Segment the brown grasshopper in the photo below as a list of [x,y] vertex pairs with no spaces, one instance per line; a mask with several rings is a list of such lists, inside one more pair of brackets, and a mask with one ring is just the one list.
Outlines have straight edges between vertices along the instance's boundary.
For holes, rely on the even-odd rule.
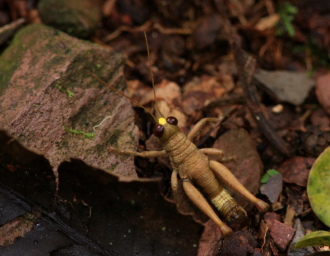
[[197,123],[187,136],[180,131],[177,125],[178,121],[175,117],[160,117],[154,131],[154,135],[158,138],[162,145],[164,150],[160,151],[145,151],[141,152],[131,151],[122,151],[118,149],[111,148],[111,150],[122,154],[126,154],[148,158],[168,156],[171,162],[173,169],[171,180],[171,186],[173,191],[174,199],[178,198],[178,174],[183,182],[183,187],[186,194],[190,199],[198,208],[218,225],[223,235],[229,235],[232,231],[218,216],[210,205],[206,197],[210,200],[213,205],[225,219],[229,225],[234,225],[245,220],[247,215],[245,211],[220,184],[218,178],[229,187],[253,203],[262,213],[268,209],[268,204],[252,195],[223,164],[213,160],[209,160],[205,154],[211,154],[222,155],[224,151],[212,148],[206,148],[198,149],[191,141],[203,127],[208,122],[219,122],[220,118],[204,118]]
[[[125,151],[113,148],[109,148],[110,151],[147,158],[151,158],[167,156],[170,160],[173,170],[171,177],[171,185],[173,192],[174,200],[179,203],[179,176],[182,182],[183,188],[185,193],[188,197],[199,209],[219,226],[221,233],[225,236],[232,233],[232,229],[220,219],[209,202],[211,202],[220,214],[230,226],[236,226],[237,222],[242,222],[246,219],[247,215],[245,211],[220,184],[219,180],[231,189],[244,197],[253,203],[260,211],[265,212],[268,208],[268,204],[252,195],[223,164],[213,160],[209,160],[206,154],[217,155],[223,155],[223,151],[212,148],[205,148],[199,149],[191,141],[208,122],[221,122],[220,118],[205,118],[199,121],[192,129],[187,136],[178,129],[178,120],[171,116],[166,118],[162,117],[157,120],[152,113],[148,111],[157,123],[154,129],[154,134],[159,140],[163,147],[163,151],[148,151],[138,152],[129,150]],[[107,84],[111,88],[130,100],[133,103],[145,109],[145,108],[112,86]],[[149,49],[147,41],[148,54],[149,56]],[[97,78],[101,83],[106,83]],[[154,83],[152,74],[152,85]]]

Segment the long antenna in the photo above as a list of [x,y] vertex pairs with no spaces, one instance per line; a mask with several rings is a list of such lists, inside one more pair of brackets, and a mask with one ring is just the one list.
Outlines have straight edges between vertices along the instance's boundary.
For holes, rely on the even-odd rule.
[[146,44],[148,57],[149,69],[150,71],[152,84],[153,90],[155,101],[156,108],[158,112],[161,116],[162,117],[164,117],[160,111],[160,110],[157,104],[156,100],[157,98],[156,99],[156,94],[154,82],[154,74],[152,70],[152,63],[150,53],[149,43],[147,35],[145,31],[143,31],[144,33]]
[[157,120],[155,116],[147,109],[141,105],[136,101],[132,99],[128,96],[111,85],[107,83],[98,77],[93,73],[89,71],[87,72],[90,74],[100,82],[105,85],[106,85],[119,94],[123,96],[129,100],[134,104],[142,108],[151,115],[156,122],[157,122]]

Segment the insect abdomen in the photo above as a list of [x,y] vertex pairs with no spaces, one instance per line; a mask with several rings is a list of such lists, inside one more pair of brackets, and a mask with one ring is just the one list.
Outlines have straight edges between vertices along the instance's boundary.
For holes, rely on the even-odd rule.
[[173,167],[178,170],[181,178],[183,179],[187,178],[203,190],[217,210],[219,211],[220,215],[224,217],[229,225],[234,228],[239,227],[241,223],[246,220],[247,215],[244,209],[238,205],[234,199],[230,195],[219,183],[211,170],[210,170],[207,157],[197,149],[195,145],[185,137],[185,135],[181,133],[176,133],[174,137],[163,146],[168,153]]
[[247,216],[247,215],[244,209],[240,206],[237,203],[230,195],[227,191],[227,190],[223,189],[217,196],[211,199],[212,204],[216,207],[222,216],[224,216],[228,225],[235,229],[240,227],[239,226],[246,220]]

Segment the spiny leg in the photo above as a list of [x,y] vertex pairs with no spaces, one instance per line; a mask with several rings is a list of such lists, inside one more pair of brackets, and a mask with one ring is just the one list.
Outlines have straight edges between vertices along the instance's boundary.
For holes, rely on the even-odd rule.
[[107,149],[109,150],[107,151],[111,152],[113,151],[119,153],[119,154],[123,154],[137,156],[145,158],[153,158],[160,157],[168,155],[167,154],[165,150],[159,151],[145,151],[139,152],[131,150],[127,150],[123,151],[116,148],[113,148],[111,147]]
[[205,126],[207,122],[220,122],[223,120],[220,118],[203,118],[196,124],[195,125],[189,133],[188,133],[187,137],[190,141],[191,140],[195,137],[196,137],[200,130]]
[[257,198],[246,189],[238,180],[232,173],[232,172],[219,162],[211,160],[209,163],[211,169],[218,178],[225,183],[229,187],[250,201],[254,204],[255,204],[258,209],[263,212],[267,211],[269,205],[260,199]]
[[183,187],[185,191],[186,194],[195,205],[205,214],[216,223],[219,227],[223,235],[226,236],[232,233],[232,232],[231,228],[227,226],[224,222],[222,222],[218,216],[201,193],[190,181],[183,181]]

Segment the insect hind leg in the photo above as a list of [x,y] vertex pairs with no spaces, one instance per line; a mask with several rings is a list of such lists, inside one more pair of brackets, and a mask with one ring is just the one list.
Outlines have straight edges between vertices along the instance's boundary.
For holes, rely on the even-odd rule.
[[225,236],[226,236],[232,233],[232,229],[225,224],[225,223],[221,221],[217,214],[214,211],[207,201],[198,189],[192,184],[190,180],[183,180],[183,187],[186,194],[195,205],[205,214],[211,219],[219,226],[221,233]]
[[265,212],[269,209],[269,205],[260,199],[257,198],[246,189],[238,180],[232,173],[232,172],[223,165],[217,161],[211,160],[209,163],[211,169],[217,177],[229,187],[253,203],[260,211]]

